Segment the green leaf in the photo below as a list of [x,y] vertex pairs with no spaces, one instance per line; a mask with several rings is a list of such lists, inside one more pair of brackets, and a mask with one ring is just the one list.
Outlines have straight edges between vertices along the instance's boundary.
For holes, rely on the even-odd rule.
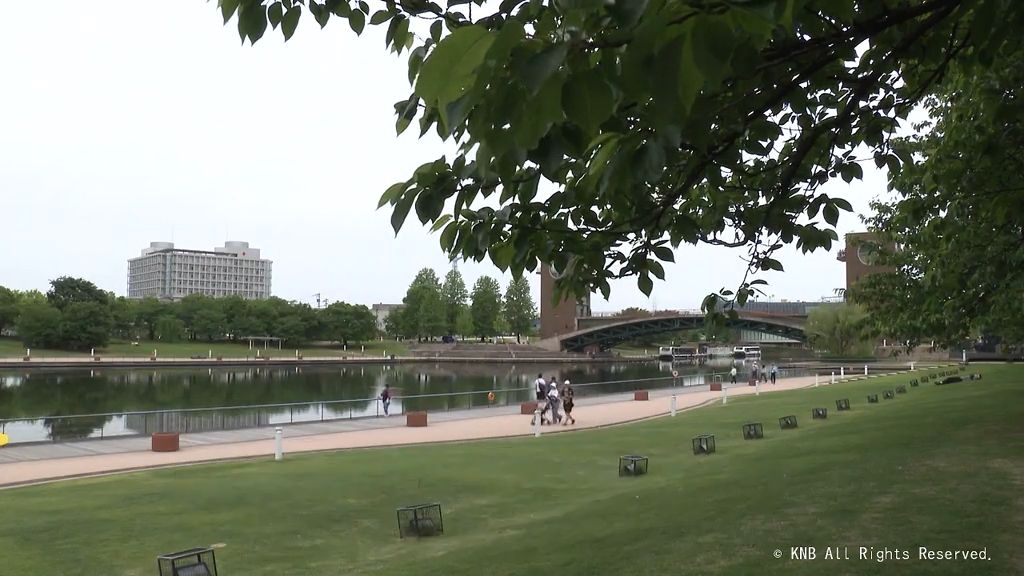
[[441,245],[445,252],[451,252],[452,248],[454,244],[459,227],[457,222],[452,221],[447,224],[441,235],[440,240]]
[[665,273],[663,265],[659,262],[655,260],[651,260],[646,263],[649,269],[658,279],[665,280]]
[[656,257],[663,261],[670,262],[675,262],[674,258],[674,254],[672,250],[665,246],[657,246],[652,249]]
[[236,11],[239,5],[239,0],[219,0],[219,5],[220,7],[225,25],[229,21]]
[[731,28],[722,18],[714,17],[702,17],[693,28],[693,38],[690,44],[693,55],[693,60],[697,68],[709,84],[716,87],[731,74],[731,68],[729,63],[736,40]]
[[592,134],[596,132],[601,124],[612,115],[614,108],[614,98],[611,88],[595,70],[570,76],[562,91],[562,104],[567,118],[583,129],[585,133]]
[[778,261],[774,259],[768,258],[764,258],[761,263],[761,270],[769,270],[784,271],[782,264]]
[[434,223],[430,230],[432,233],[436,233],[439,230],[447,225],[452,219],[452,215],[448,214],[444,214],[439,217]]
[[838,221],[839,215],[839,211],[834,204],[830,203],[826,203],[823,208],[822,212],[825,220],[829,225],[835,226]]
[[331,14],[326,8],[316,2],[311,0],[308,6],[308,8],[321,28],[324,28],[328,22]]
[[615,0],[613,4],[609,7],[609,11],[622,28],[630,28],[638,22],[648,6],[649,0]]
[[[386,10],[379,10],[372,15],[370,19],[370,25],[378,25],[391,19],[395,14]],[[440,24],[439,20],[436,24]]]
[[261,38],[265,31],[268,25],[266,8],[259,2],[252,3],[243,5],[239,15],[239,24],[240,32],[244,25],[245,30],[245,34],[253,44]]
[[381,196],[377,207],[378,209],[388,203],[395,204],[397,199],[408,189],[408,182],[399,182],[389,187]]
[[833,198],[832,200],[833,204],[843,211],[852,212],[853,209],[851,204],[847,200],[840,198]]
[[391,222],[396,235],[399,233],[410,210],[416,197],[413,193],[407,193],[398,201],[393,211],[391,218]]
[[301,16],[301,8],[296,6],[287,10],[282,19],[281,27],[285,42],[291,38],[295,31]]
[[863,169],[859,164],[854,162],[845,164],[841,167],[840,172],[841,176],[846,183],[851,183],[853,179],[863,179]]
[[644,272],[638,277],[637,283],[639,288],[646,296],[650,296],[653,289],[653,282],[648,273]]
[[357,35],[362,33],[365,25],[365,17],[364,13],[358,10],[353,10],[348,18],[349,24],[352,29]]
[[270,5],[267,12],[268,19],[272,28],[276,30],[282,19],[283,15],[283,7],[280,2],[276,2]]
[[430,27],[430,36],[432,40],[436,43],[440,41],[443,29],[441,20],[436,20]]
[[533,150],[542,138],[548,133],[552,125],[561,122],[563,118],[562,105],[562,92],[563,82],[560,76],[552,76],[542,89],[531,99],[527,102],[523,109],[523,113],[516,122],[512,124],[515,143],[525,150]]
[[540,52],[529,58],[522,67],[519,75],[524,85],[531,94],[535,94],[547,81],[550,76],[561,67],[565,60],[568,49],[568,45],[560,43],[549,46]]
[[477,70],[483,62],[488,50],[495,39],[495,35],[481,26],[472,25],[459,28],[442,40],[426,59],[417,79],[415,91],[425,101],[442,108],[459,97],[475,83]]

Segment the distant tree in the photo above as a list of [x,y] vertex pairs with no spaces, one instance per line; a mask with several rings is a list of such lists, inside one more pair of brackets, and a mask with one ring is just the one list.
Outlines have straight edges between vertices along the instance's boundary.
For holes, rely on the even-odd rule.
[[521,335],[529,332],[537,315],[537,310],[531,294],[531,289],[528,281],[524,275],[517,279],[513,277],[506,290],[504,301],[503,317],[507,322],[509,330],[516,335],[517,342],[521,342]]
[[196,311],[192,317],[190,329],[193,333],[194,338],[209,341],[217,340],[223,337],[227,330],[226,325],[226,319],[217,302],[209,301]]
[[137,301],[133,307],[135,316],[134,323],[138,329],[143,330],[148,340],[156,340],[156,324],[158,319],[162,316],[171,313],[170,309],[171,305],[160,301],[155,298],[148,297]]
[[445,331],[449,334],[455,334],[457,330],[457,320],[459,312],[463,306],[467,304],[468,292],[464,280],[458,269],[454,268],[447,273],[441,289],[441,295],[444,307],[445,321]]
[[407,320],[407,315],[404,308],[398,308],[390,312],[385,319],[385,332],[389,337],[402,338],[411,337],[414,333],[409,327],[409,323]]
[[164,342],[180,342],[186,338],[186,328],[183,321],[178,317],[170,313],[166,313],[154,321],[154,331],[155,339]]
[[457,321],[457,333],[464,338],[467,336],[472,336],[474,332],[474,327],[473,316],[469,305],[463,305],[458,312]]
[[18,314],[18,299],[17,295],[14,291],[0,285],[0,334],[7,330],[13,328]]
[[100,289],[90,281],[78,278],[63,276],[51,281],[51,289],[47,292],[46,297],[49,303],[59,310],[64,311],[70,304],[92,302],[105,306],[109,304],[108,292]]
[[617,318],[629,319],[630,318],[643,318],[652,316],[651,312],[645,309],[637,307],[628,307],[613,315]]
[[289,307],[278,319],[273,334],[281,338],[290,345],[295,346],[301,345],[321,335],[322,331],[319,316],[308,304],[297,302],[290,302]]
[[472,293],[471,311],[473,320],[474,332],[482,341],[486,338],[496,335],[497,322],[502,306],[500,287],[499,283],[495,279],[485,275],[480,277],[474,285]]
[[445,319],[443,303],[441,295],[441,286],[433,269],[423,268],[416,276],[412,282],[403,301],[405,305],[404,314],[405,320],[409,323],[406,327],[419,339],[428,338],[441,335],[445,329]]
[[110,295],[110,303],[109,308],[111,316],[111,335],[118,338],[134,339],[138,336],[137,332],[138,328],[137,320],[138,314],[136,310],[141,305],[139,301],[113,295]]
[[19,305],[18,314],[15,326],[19,337],[25,346],[31,348],[56,348],[61,346],[61,330],[62,312],[46,302],[30,301]]
[[376,333],[376,319],[371,310],[364,305],[354,305],[343,302],[336,302],[321,311],[320,315],[324,336],[329,340],[341,343],[346,346],[352,341],[364,341],[371,340]]
[[843,356],[850,354],[859,348],[864,348],[868,340],[868,333],[867,328],[868,316],[861,306],[853,304],[836,304],[816,307],[809,312],[806,327],[810,345],[820,349],[824,349],[833,354]]
[[60,327],[60,343],[62,348],[77,350],[85,350],[102,347],[108,343],[113,325],[113,319],[108,305],[94,301],[74,301],[67,304],[63,312]]

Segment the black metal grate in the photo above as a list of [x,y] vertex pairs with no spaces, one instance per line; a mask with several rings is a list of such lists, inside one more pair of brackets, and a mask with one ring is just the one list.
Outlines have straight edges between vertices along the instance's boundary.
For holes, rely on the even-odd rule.
[[743,436],[745,440],[756,439],[763,439],[763,427],[761,423],[748,423],[743,425]]
[[820,407],[818,408],[812,408],[812,419],[827,419],[828,415],[827,412],[827,408]]
[[398,521],[400,538],[411,536],[421,537],[438,535],[443,533],[443,521],[440,503],[428,503],[399,508],[396,513]]
[[780,428],[784,430],[787,429],[793,429],[798,427],[797,419],[795,415],[790,415],[779,418]]
[[867,396],[867,399],[868,403],[877,403],[879,402],[878,395],[876,394],[872,394]]
[[906,394],[907,390],[906,386],[902,385],[898,385],[895,390],[897,394]]
[[883,393],[883,398],[888,400],[889,399],[894,399],[895,397],[895,392],[892,390],[885,390]]
[[715,436],[713,435],[704,434],[693,438],[692,441],[693,452],[696,456],[702,454],[706,455],[716,452]]
[[195,548],[174,553],[161,555],[157,559],[159,576],[218,576],[214,551],[211,547]]
[[626,455],[620,457],[618,471],[620,476],[637,476],[647,474],[648,468],[648,458],[637,455]]
[[850,404],[849,399],[840,399],[836,401],[836,407],[837,411],[846,411],[850,410]]

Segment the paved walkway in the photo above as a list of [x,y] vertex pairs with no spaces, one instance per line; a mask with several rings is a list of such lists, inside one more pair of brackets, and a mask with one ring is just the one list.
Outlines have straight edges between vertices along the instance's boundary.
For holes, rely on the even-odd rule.
[[[140,469],[245,458],[268,457],[274,453],[273,428],[181,435],[181,451],[166,453],[150,452],[148,438],[99,440],[70,443],[7,447],[0,450],[0,488],[78,477],[108,474]],[[285,427],[284,452],[292,453],[458,441],[532,435],[531,416],[520,415],[518,405],[430,414],[430,425],[425,428],[407,428],[403,415],[385,418],[296,425]],[[651,391],[648,402],[632,402],[632,393],[579,399],[574,414],[578,422],[575,426],[542,426],[542,435],[619,424],[669,414],[672,394],[677,395],[677,410],[685,410],[721,400],[722,392],[710,392],[706,386]],[[775,386],[762,384],[759,389],[765,394],[814,386],[814,376],[782,380]],[[754,395],[755,387],[738,385],[729,388],[729,396]],[[822,378],[821,385],[828,385],[827,379]]]

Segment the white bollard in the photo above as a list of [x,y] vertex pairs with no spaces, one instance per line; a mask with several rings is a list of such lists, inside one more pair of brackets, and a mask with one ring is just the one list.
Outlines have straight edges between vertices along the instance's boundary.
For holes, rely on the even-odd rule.
[[819,374],[817,373],[815,373],[815,382],[814,386],[817,387],[819,386]]
[[864,367],[864,375],[867,376],[868,376],[868,367],[866,364]]
[[835,384],[836,380],[834,371],[832,371],[831,376],[831,384]]
[[154,349],[153,352],[153,357],[157,357],[157,349]]
[[275,427],[275,461],[279,461],[283,460],[282,433],[282,427]]
[[31,356],[31,350],[32,349],[28,348],[26,350],[26,356],[29,357]]
[[534,416],[534,437],[541,437],[541,412],[539,408],[535,409]]
[[671,416],[674,417],[676,416],[677,408],[677,396],[672,394],[671,399]]
[[727,404],[728,396],[728,386],[724,385],[723,384],[722,391],[723,392],[722,399],[722,405]]
[[966,356],[966,351],[964,348],[962,351],[962,362],[966,364],[967,361]]
[[361,353],[365,353],[365,345],[361,345]]
[[90,356],[95,356],[95,350],[93,347],[90,352]]
[[383,357],[387,358],[387,355],[386,348],[383,352]]
[[910,365],[910,370],[913,371],[915,370],[915,362],[911,362]]
[[755,396],[759,396],[759,381],[755,381]]
[[845,378],[845,368],[846,367],[842,366],[840,368],[840,378]]

